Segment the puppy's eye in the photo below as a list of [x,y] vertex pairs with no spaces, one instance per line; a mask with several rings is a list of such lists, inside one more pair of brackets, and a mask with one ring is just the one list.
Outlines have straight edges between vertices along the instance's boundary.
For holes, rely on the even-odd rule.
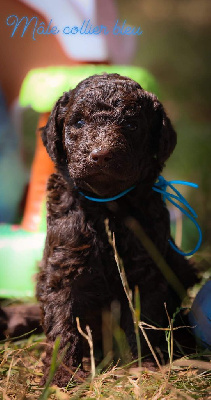
[[123,126],[125,130],[133,131],[137,130],[138,126],[137,122],[133,121],[129,122],[125,122]]
[[81,120],[76,121],[74,125],[76,128],[80,128],[84,126],[85,125],[85,121],[83,119],[79,119]]

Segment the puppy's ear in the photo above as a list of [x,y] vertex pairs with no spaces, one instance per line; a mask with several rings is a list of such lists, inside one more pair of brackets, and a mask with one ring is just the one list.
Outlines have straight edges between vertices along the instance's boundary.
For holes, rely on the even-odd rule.
[[44,144],[50,157],[58,168],[61,169],[65,168],[66,162],[66,156],[65,151],[63,145],[63,129],[64,121],[67,111],[67,106],[70,99],[70,92],[65,92],[58,100],[55,105],[52,111],[46,126],[42,129],[41,136]]
[[158,100],[156,96],[150,93],[148,93],[152,102],[151,105],[152,106],[150,114],[150,119],[149,123],[152,140],[152,148],[154,155],[157,159],[161,167],[162,167],[173,151],[176,145],[177,141],[177,136],[175,131],[162,105]]

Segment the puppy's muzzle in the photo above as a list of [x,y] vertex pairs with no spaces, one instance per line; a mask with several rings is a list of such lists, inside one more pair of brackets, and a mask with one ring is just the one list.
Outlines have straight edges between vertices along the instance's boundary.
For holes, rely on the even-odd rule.
[[105,166],[113,159],[113,155],[112,152],[107,149],[94,149],[90,154],[90,159],[94,164],[99,166],[101,167]]

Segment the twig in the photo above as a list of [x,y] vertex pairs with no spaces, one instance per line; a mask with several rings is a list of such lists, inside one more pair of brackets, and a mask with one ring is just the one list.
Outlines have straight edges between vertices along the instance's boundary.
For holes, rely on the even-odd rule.
[[[170,330],[169,326],[165,328],[161,327],[156,327],[147,323],[143,321],[141,321],[140,323],[139,321],[139,326],[140,324],[146,328],[144,329],[150,329],[162,331],[168,331]],[[173,331],[184,328],[192,328],[196,326],[192,326],[186,325],[187,326],[183,326],[173,327],[172,325],[172,329]]]
[[80,324],[79,319],[80,318],[76,317],[77,328],[79,332],[88,342],[90,349],[91,367],[91,371],[92,379],[94,379],[96,372],[95,365],[94,354],[93,343],[91,331],[89,326],[87,324],[86,328],[87,334],[86,333],[82,331]]
[[[168,379],[170,376],[170,374],[173,361],[173,325],[172,320],[169,315],[166,304],[165,302],[164,305],[166,312],[169,323],[169,332],[166,334],[167,338],[168,345],[169,361],[169,368]],[[169,336],[170,338],[170,347],[169,344]]]
[[[108,237],[109,241],[113,248],[115,258],[119,272],[123,286],[125,292],[128,300],[130,309],[134,319],[134,323],[136,323],[136,312],[133,306],[132,302],[132,298],[131,291],[128,284],[126,276],[122,259],[119,256],[116,248],[115,241],[115,235],[112,236],[111,232],[109,228],[109,222],[107,218],[105,221],[105,227]],[[147,343],[156,362],[156,363],[162,374],[164,377],[163,372],[161,366],[157,357],[153,349],[145,331],[142,325],[138,321],[138,324]]]
[[158,391],[152,398],[152,400],[156,400],[160,399],[163,391],[166,390],[167,384],[167,382],[164,382],[160,387]]
[[10,376],[13,363],[14,357],[13,355],[11,361],[8,372],[7,373],[6,389],[6,393],[8,388],[9,382],[9,380]]
[[145,339],[152,354],[160,371],[163,376],[164,378],[165,376],[163,372],[162,368],[156,355],[153,349],[146,333],[141,324],[139,324],[140,328]]
[[175,360],[172,365],[175,366],[183,367],[194,368],[205,370],[211,371],[211,362],[202,361],[198,360],[190,360],[182,358],[181,359]]

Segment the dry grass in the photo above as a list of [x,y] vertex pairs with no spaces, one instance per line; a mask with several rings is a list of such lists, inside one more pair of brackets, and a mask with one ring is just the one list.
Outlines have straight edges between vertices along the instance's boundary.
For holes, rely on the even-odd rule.
[[15,343],[7,341],[1,344],[1,358],[0,373],[1,377],[0,384],[1,398],[5,400],[12,399],[22,400],[27,399],[56,399],[60,400],[73,399],[138,399],[211,399],[210,391],[211,385],[211,365],[209,361],[209,357],[207,354],[207,361],[201,361],[184,359],[178,360],[170,366],[161,367],[161,370],[156,371],[148,371],[141,368],[134,368],[130,366],[121,369],[118,365],[112,366],[106,371],[102,373],[97,370],[95,378],[88,380],[77,386],[70,382],[68,389],[59,389],[56,387],[48,387],[42,390],[39,386],[39,381],[42,374],[41,369],[42,361],[41,361],[45,348],[45,341],[43,336],[32,336],[27,340],[23,339]]

